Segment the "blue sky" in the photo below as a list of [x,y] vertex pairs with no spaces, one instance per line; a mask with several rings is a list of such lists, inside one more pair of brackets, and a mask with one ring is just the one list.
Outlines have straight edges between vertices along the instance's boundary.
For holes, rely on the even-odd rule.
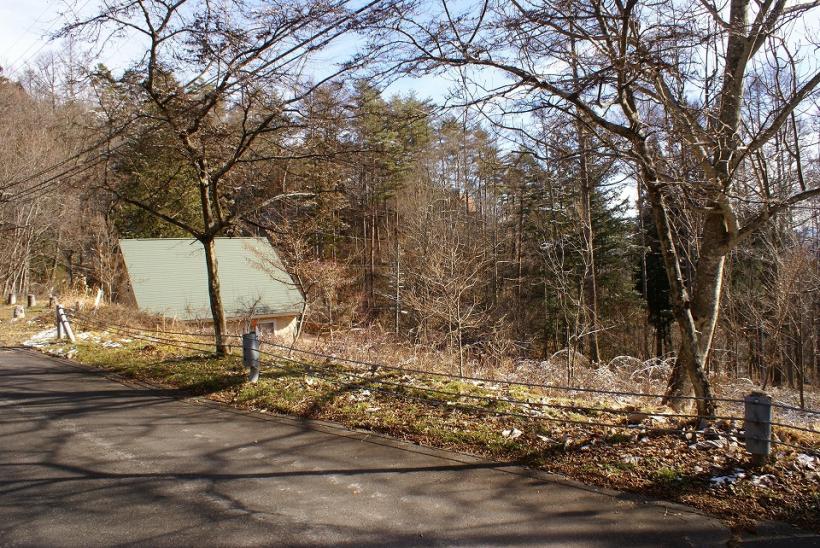
[[14,75],[28,62],[32,62],[40,55],[47,52],[51,46],[44,37],[59,28],[61,20],[60,13],[69,10],[74,3],[68,4],[63,0],[3,0],[0,4],[0,63],[6,75]]
[[[64,21],[64,14],[74,14],[87,15],[94,12],[99,0],[0,0],[0,64],[6,77],[19,78],[26,66],[51,51],[58,52],[62,49],[62,44],[49,41],[49,35],[58,30]],[[391,84],[387,90],[388,95],[413,93],[420,99],[442,100],[452,82],[440,76],[429,76],[418,78],[404,78]],[[98,62],[104,63],[115,71],[121,69],[142,52],[139,42],[131,38],[106,46],[96,53]],[[341,39],[317,60],[317,66],[340,60],[355,47],[355,40]]]
[[[49,35],[55,32],[65,21],[64,15],[91,15],[99,5],[99,0],[0,0],[0,62],[4,75],[13,79],[21,77],[27,64],[32,64],[42,55],[63,50],[63,44],[49,41]],[[406,95],[413,94],[421,100],[429,99],[438,104],[443,103],[450,89],[454,86],[457,74],[445,75],[438,74],[414,78],[404,77],[392,83],[385,91],[388,96],[397,94]],[[123,40],[98,48],[96,62],[102,62],[116,73],[124,68],[144,52],[144,47],[134,35]],[[344,60],[361,42],[354,37],[347,37],[339,40],[313,60],[313,72],[318,76],[327,71],[332,63]],[[485,73],[481,80],[490,80],[498,85],[498,77]],[[504,148],[513,145],[502,138],[499,144]]]

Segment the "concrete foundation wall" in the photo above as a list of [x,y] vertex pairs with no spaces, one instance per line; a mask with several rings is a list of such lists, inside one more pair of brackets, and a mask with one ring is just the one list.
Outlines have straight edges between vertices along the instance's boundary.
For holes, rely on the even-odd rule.
[[271,334],[282,339],[291,342],[296,335],[297,316],[285,316],[261,320],[258,323],[258,327],[263,334]]

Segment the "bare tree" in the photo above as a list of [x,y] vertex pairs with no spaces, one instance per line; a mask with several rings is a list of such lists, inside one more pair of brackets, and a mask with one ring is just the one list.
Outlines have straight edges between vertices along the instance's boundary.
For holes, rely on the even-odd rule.
[[409,245],[418,252],[416,256],[409,258],[404,268],[405,286],[403,305],[415,315],[417,322],[421,327],[445,334],[448,340],[448,347],[457,351],[459,375],[464,375],[466,339],[471,332],[488,330],[488,304],[481,298],[485,293],[479,289],[487,284],[490,261],[477,240],[469,235],[461,200],[450,190],[439,190],[432,193],[434,199],[425,204],[420,204],[423,214],[414,217],[404,228]]
[[[201,219],[186,219],[175,209],[151,198],[163,192],[162,181],[153,181],[148,197],[135,197],[114,185],[107,186],[121,200],[142,209],[198,239],[204,247],[217,354],[226,353],[225,324],[214,239],[243,216],[280,200],[302,198],[305,193],[287,192],[287,160],[299,154],[291,148],[298,140],[300,103],[323,84],[354,67],[356,63],[346,63],[308,78],[312,55],[359,24],[364,16],[374,17],[377,0],[353,10],[346,9],[345,2],[285,2],[269,4],[241,1],[217,3],[200,0],[124,0],[106,3],[95,16],[68,25],[63,32],[96,40],[130,34],[147,45],[142,59],[120,81],[108,83],[118,91],[102,111],[116,118],[108,127],[127,128],[131,137],[140,133],[145,137],[161,131],[185,172],[190,174],[190,188],[196,193]],[[251,165],[278,163],[279,169],[256,171]],[[115,161],[121,142],[117,136],[109,149]]]
[[[682,379],[687,375],[693,384],[701,417],[714,417],[716,406],[705,370],[718,318],[726,254],[775,215],[820,192],[816,186],[791,195],[762,197],[756,210],[740,218],[732,198],[738,170],[790,120],[793,112],[816,93],[820,74],[813,65],[783,67],[783,76],[793,83],[785,89],[761,85],[765,124],[752,125],[743,107],[748,81],[766,77],[761,68],[771,58],[797,57],[814,47],[789,32],[817,7],[816,1],[788,5],[785,0],[756,4],[748,0],[734,0],[724,9],[709,1],[682,0],[651,4],[590,0],[545,2],[480,2],[454,14],[445,1],[439,11],[409,7],[379,27],[378,38],[392,40],[399,70],[438,70],[442,67],[479,70],[483,78],[466,81],[482,100],[491,101],[504,113],[517,116],[542,108],[577,114],[588,129],[630,161],[642,186],[658,230],[681,346],[670,390],[673,395],[683,391]],[[685,275],[680,254],[684,243],[673,225],[668,204],[672,196],[702,216],[702,227],[696,236],[698,253],[691,277]],[[679,149],[695,160],[698,170],[684,172],[670,160]],[[486,75],[495,71],[508,79],[503,82]]]

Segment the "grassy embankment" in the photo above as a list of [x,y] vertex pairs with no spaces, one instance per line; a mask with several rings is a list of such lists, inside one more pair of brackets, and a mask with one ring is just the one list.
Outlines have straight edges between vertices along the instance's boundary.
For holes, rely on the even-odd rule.
[[[76,344],[49,342],[39,350],[132,378],[178,389],[181,395],[201,396],[240,408],[335,421],[351,428],[365,429],[430,446],[456,450],[496,460],[509,461],[563,474],[593,484],[688,504],[722,518],[734,527],[753,527],[747,516],[779,520],[820,531],[820,476],[815,468],[795,451],[779,447],[776,461],[758,470],[747,470],[747,455],[735,437],[739,424],[719,423],[714,432],[696,432],[690,424],[670,418],[635,420],[635,411],[659,411],[654,409],[623,408],[620,414],[555,407],[599,407],[601,402],[567,399],[530,389],[495,383],[477,383],[394,371],[376,370],[318,361],[289,361],[286,356],[266,356],[259,384],[247,384],[239,355],[215,359],[201,337],[164,334],[160,335],[194,350],[138,339],[132,335],[77,325],[81,337]],[[0,344],[16,345],[51,325],[51,312],[40,308],[30,310],[25,321],[9,322],[11,307],[1,307]],[[782,440],[819,447],[819,440],[780,431]],[[628,421],[637,422],[628,428],[582,425],[571,421],[626,425]],[[490,401],[488,397],[528,401],[527,405]],[[101,318],[116,311],[101,311]],[[662,430],[685,429],[685,433]],[[731,481],[714,481],[725,476]]]

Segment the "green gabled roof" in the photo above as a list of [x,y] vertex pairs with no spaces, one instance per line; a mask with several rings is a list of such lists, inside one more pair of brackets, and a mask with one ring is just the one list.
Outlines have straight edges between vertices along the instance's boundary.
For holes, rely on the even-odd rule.
[[[131,286],[138,306],[141,310],[184,320],[199,319],[211,319],[204,248],[196,239],[122,239],[120,244]],[[281,267],[281,262],[272,246],[263,238],[216,238],[215,244],[222,299],[226,317],[231,318],[249,317],[252,307],[254,316],[297,313],[301,311],[303,297],[288,274]]]

